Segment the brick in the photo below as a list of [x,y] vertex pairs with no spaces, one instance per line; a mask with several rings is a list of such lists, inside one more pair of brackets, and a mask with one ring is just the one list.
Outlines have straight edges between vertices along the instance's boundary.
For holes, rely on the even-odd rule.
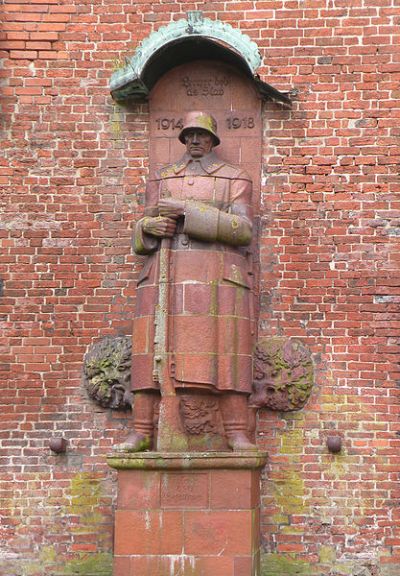
[[69,60],[71,55],[67,52],[59,51],[52,51],[40,50],[38,54],[38,58],[40,59],[55,60]]
[[33,29],[33,30],[42,32],[46,33],[49,32],[61,32],[65,30],[66,28],[66,24],[64,23],[59,23],[61,22],[53,23],[48,22],[44,23],[40,23],[36,25]]
[[50,32],[30,32],[29,35],[30,40],[35,41],[54,41],[58,40],[59,36],[60,35],[56,32],[52,32],[48,31]]
[[51,49],[51,43],[49,42],[39,41],[41,42],[35,41],[27,41],[26,44],[26,49],[28,50],[32,49],[33,50],[47,50]]
[[3,40],[5,41],[0,41],[0,49],[11,50],[11,49],[16,50],[23,50],[25,47],[25,43],[24,41],[12,40]]
[[26,59],[35,60],[37,57],[37,51],[32,50],[28,51],[22,50],[11,50],[10,53],[10,58],[13,59],[17,59],[22,60]]

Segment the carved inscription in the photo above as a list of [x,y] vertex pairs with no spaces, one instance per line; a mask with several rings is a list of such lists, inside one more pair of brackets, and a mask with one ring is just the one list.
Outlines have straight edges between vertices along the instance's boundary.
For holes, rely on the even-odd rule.
[[201,78],[193,78],[186,76],[182,79],[182,83],[186,90],[187,96],[223,96],[225,87],[229,84],[229,78],[226,76],[222,76],[214,75],[216,76]]
[[177,129],[182,130],[183,126],[183,119],[181,118],[178,119],[174,118],[158,118],[156,119],[157,129],[160,130],[166,130],[171,129],[175,130]]
[[[254,117],[249,116],[239,117],[228,117],[225,119],[228,130],[247,129],[251,129],[255,128],[255,122]],[[167,117],[162,117],[155,120],[158,131],[177,130],[182,130],[183,126],[183,118]]]
[[226,119],[227,126],[229,130],[234,129],[244,128],[251,129],[255,127],[255,122],[253,117],[231,117]]

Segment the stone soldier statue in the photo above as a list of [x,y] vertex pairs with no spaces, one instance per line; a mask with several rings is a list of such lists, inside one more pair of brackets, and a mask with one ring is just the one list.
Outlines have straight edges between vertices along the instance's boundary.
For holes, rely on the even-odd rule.
[[133,334],[132,383],[134,395],[134,418],[133,431],[117,449],[134,452],[152,447],[155,407],[160,397],[159,386],[154,370],[155,311],[159,292],[160,245],[164,237],[169,239],[170,258],[169,262],[168,343],[169,363],[175,390],[198,393],[211,391],[218,395],[221,415],[228,444],[233,450],[255,450],[247,434],[247,398],[251,391],[252,373],[252,349],[251,286],[252,278],[250,244],[252,239],[251,180],[246,172],[220,159],[212,149],[220,143],[215,119],[206,112],[189,112],[178,138],[186,147],[186,153],[178,162],[164,167],[150,180],[147,190],[145,215],[136,225],[134,237],[134,252],[148,257],[138,279],[136,311]]

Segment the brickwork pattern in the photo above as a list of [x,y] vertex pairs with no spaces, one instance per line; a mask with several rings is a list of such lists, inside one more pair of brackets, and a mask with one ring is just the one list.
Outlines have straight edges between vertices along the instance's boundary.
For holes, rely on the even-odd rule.
[[[220,2],[138,1],[130,3],[41,0],[4,1],[0,37],[3,155],[0,161],[0,232],[1,516],[0,575],[9,576],[56,574],[111,575],[113,474],[105,465],[104,454],[124,436],[128,418],[99,409],[87,400],[81,385],[82,359],[88,345],[101,334],[130,334],[135,295],[134,282],[141,264],[129,248],[132,223],[141,214],[148,156],[148,108],[145,104],[122,109],[111,102],[107,89],[111,73],[146,35],[195,8],[238,27],[258,43],[263,57],[262,79],[282,90],[293,90],[294,104],[291,112],[272,104],[264,105],[265,144],[262,169],[261,300],[260,334],[300,338],[313,350],[318,386],[302,413],[282,415],[263,410],[259,418],[259,445],[271,453],[263,488],[264,576],[291,574],[393,576],[400,572],[399,485],[400,461],[399,378],[400,216],[399,149],[400,9],[396,0],[282,0]],[[68,439],[68,453],[57,456],[48,451],[48,438],[61,435]],[[329,455],[324,442],[332,432],[343,437],[344,451],[339,455]]]

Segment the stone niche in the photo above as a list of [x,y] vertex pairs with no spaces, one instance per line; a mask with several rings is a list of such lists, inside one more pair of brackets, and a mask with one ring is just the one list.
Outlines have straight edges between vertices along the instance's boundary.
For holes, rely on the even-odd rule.
[[154,170],[179,158],[184,152],[184,147],[178,140],[177,136],[182,127],[185,114],[192,110],[206,110],[216,118],[221,142],[217,149],[218,155],[229,162],[242,167],[249,173],[253,181],[253,200],[255,211],[258,213],[260,182],[261,128],[261,112],[260,99],[255,88],[242,73],[232,66],[221,62],[199,60],[176,67],[162,77],[153,89],[150,98],[150,170]]
[[[260,472],[266,461],[266,455],[253,450],[232,452],[224,444],[188,442],[188,451],[178,453],[163,451],[128,454],[116,451],[108,457],[109,465],[118,470],[118,497],[115,523],[114,576],[162,576],[179,573],[185,576],[254,576],[259,573],[260,531]],[[192,111],[206,111],[216,118],[221,143],[217,151],[221,158],[246,170],[253,180],[253,206],[256,224],[259,211],[262,138],[261,107],[262,98],[269,97],[288,104],[288,97],[258,79],[255,71],[261,61],[256,44],[239,31],[221,22],[204,19],[200,12],[190,12],[187,19],[175,22],[151,35],[141,45],[125,68],[115,73],[111,83],[112,96],[119,102],[149,99],[149,162],[151,175],[159,168],[179,159],[186,150],[178,139],[186,113]],[[185,393],[182,403],[188,437],[218,435],[218,419],[200,418],[201,414],[190,395]],[[251,251],[256,286],[258,276],[257,237],[256,233]],[[216,398],[203,398],[207,411],[218,412],[211,407]],[[256,339],[256,319],[253,313],[252,340]]]

